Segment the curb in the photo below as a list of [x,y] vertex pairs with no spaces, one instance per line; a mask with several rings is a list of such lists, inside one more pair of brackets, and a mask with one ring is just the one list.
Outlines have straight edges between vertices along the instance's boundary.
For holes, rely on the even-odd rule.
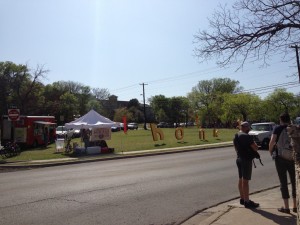
[[150,150],[144,150],[133,152],[119,153],[112,155],[107,155],[107,157],[103,156],[101,158],[93,156],[88,156],[84,158],[64,159],[48,160],[25,161],[9,162],[0,163],[0,168],[4,168],[19,169],[48,167],[66,165],[85,163],[92,162],[103,161],[123,159],[130,158],[144,157],[158,155],[162,155],[178,153],[189,152],[203,150],[219,148],[224,147],[228,147],[233,146],[233,142],[222,142],[224,143],[207,144],[205,145],[189,146],[173,148],[160,149]]

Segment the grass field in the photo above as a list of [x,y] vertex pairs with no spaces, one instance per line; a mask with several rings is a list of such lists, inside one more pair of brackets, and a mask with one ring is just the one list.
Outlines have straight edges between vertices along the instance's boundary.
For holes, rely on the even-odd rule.
[[[146,150],[166,148],[187,146],[223,142],[232,140],[234,135],[238,131],[235,129],[218,129],[218,137],[213,137],[213,129],[205,129],[205,140],[199,138],[199,129],[195,127],[184,128],[183,140],[177,140],[175,137],[175,128],[162,128],[164,135],[164,140],[153,141],[151,130],[145,130],[141,129],[137,130],[129,130],[126,135],[123,131],[117,132],[112,132],[111,140],[108,140],[107,143],[110,148],[114,148],[116,153],[121,152],[133,151]],[[55,144],[50,144],[47,148],[39,147],[41,148],[29,149],[21,152],[21,154],[15,157],[4,159],[1,161],[11,162],[9,161],[27,160],[57,159],[59,158],[72,157],[72,155],[68,155],[63,153],[55,153]],[[72,142],[76,142],[83,147],[83,144],[80,139],[81,138],[77,138],[72,140]]]

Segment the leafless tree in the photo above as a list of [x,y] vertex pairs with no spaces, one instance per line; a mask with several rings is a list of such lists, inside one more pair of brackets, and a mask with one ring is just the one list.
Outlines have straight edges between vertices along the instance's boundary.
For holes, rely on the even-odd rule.
[[295,53],[290,47],[300,42],[300,1],[288,0],[237,0],[230,9],[228,6],[219,6],[218,8],[209,20],[210,29],[206,31],[200,31],[194,36],[196,45],[195,54],[202,61],[208,60],[215,57],[219,66],[225,66],[235,62],[239,62],[239,68],[243,67],[246,60],[262,60],[263,64],[267,64],[268,58],[276,53],[282,55],[282,59],[287,59],[287,55],[291,52]]

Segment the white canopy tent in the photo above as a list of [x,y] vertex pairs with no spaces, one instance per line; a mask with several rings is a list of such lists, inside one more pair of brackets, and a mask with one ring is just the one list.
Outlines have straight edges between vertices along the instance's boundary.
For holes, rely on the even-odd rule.
[[76,129],[80,129],[99,128],[105,128],[118,127],[120,126],[119,123],[114,122],[107,118],[101,115],[95,111],[94,110],[90,110],[88,113],[77,119],[69,123],[66,123],[65,126],[67,129],[71,129],[71,128]]

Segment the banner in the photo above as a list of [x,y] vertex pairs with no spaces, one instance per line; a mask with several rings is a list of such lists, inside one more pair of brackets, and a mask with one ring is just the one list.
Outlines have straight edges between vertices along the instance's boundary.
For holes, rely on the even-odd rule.
[[111,139],[111,128],[93,128],[92,131],[90,138],[90,141],[109,140]]
[[124,116],[122,117],[123,121],[123,128],[125,135],[127,132],[127,120],[126,116]]

